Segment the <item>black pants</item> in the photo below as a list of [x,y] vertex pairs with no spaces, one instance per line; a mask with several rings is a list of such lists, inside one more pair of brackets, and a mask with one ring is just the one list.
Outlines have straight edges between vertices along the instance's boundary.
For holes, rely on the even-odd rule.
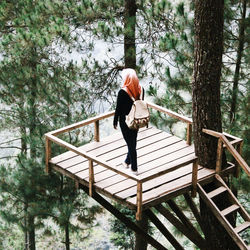
[[122,133],[127,145],[128,149],[127,158],[126,156],[125,163],[130,164],[133,171],[137,171],[137,156],[136,147],[138,130],[135,130],[129,129],[125,122],[126,121],[120,121],[120,125]]

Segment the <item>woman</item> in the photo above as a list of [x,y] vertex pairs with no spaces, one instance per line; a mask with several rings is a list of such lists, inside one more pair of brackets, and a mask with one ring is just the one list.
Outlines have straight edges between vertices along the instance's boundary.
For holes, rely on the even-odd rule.
[[137,155],[136,148],[137,136],[138,130],[129,129],[125,121],[126,117],[130,111],[133,103],[132,96],[136,100],[140,99],[141,91],[142,93],[142,100],[144,92],[142,87],[140,86],[138,78],[136,74],[135,70],[128,68],[122,71],[123,87],[118,93],[117,102],[114,119],[113,124],[114,128],[117,129],[117,124],[119,119],[119,124],[124,138],[126,142],[128,149],[127,156],[123,165],[125,168],[129,168],[130,163],[131,165],[131,172],[136,175],[138,175],[137,166]]

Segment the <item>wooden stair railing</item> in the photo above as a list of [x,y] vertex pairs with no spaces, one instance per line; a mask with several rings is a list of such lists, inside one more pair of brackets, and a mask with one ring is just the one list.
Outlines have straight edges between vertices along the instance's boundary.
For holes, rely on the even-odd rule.
[[[206,192],[202,185],[198,183],[198,191],[204,201],[226,230],[241,250],[245,250],[250,249],[243,240],[239,234],[250,227],[250,217],[246,211],[242,206],[223,180],[220,176],[216,174],[214,182],[217,188],[212,191]],[[220,210],[216,204],[213,199],[214,198],[220,195],[228,195],[230,200],[232,204],[228,207],[222,210]],[[228,222],[227,216],[237,211],[245,222],[235,227]]]
[[[248,176],[250,176],[250,169],[248,165],[239,152],[233,147],[233,143],[228,140],[225,135],[230,136],[230,135],[224,133],[220,133],[212,130],[207,129],[203,129],[202,131],[207,134],[211,135],[218,138],[219,139],[218,142],[217,157],[216,166],[216,173],[219,174],[221,169],[222,150],[224,143],[224,145],[234,158],[238,164],[240,166],[241,166]],[[239,145],[242,146],[242,143]]]

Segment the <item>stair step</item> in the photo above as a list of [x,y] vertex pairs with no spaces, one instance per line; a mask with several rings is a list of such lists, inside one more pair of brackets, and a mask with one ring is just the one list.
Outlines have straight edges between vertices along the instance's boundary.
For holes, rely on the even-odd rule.
[[238,233],[242,232],[243,231],[249,227],[250,227],[250,221],[245,221],[245,222],[234,229],[235,232]]
[[237,210],[239,207],[237,204],[234,204],[229,207],[221,211],[222,215],[225,216]]
[[208,193],[207,195],[210,199],[222,193],[227,190],[225,187],[222,186]]

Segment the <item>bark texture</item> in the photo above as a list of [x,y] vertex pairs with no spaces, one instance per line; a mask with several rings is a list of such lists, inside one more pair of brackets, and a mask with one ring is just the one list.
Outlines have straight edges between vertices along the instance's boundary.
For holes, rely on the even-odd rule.
[[193,123],[195,151],[201,165],[208,168],[215,168],[217,144],[217,140],[211,136],[202,133],[203,128],[211,129],[220,132],[222,131],[221,121],[220,100],[220,80],[222,60],[223,44],[223,19],[224,1],[222,0],[215,1],[211,0],[206,0],[202,1],[196,0],[195,3],[195,59],[194,70],[193,93]]
[[[216,164],[217,146],[217,139],[202,132],[202,129],[205,128],[217,131],[222,132],[220,104],[220,79],[222,62],[223,42],[223,30],[224,0],[212,1],[214,0],[195,0],[195,59],[194,70],[193,93],[193,118],[194,134],[195,152],[199,159],[199,164],[207,168],[215,168]],[[201,219],[203,224],[203,228],[207,244],[206,250],[223,249],[238,249],[238,248],[203,201],[200,198],[200,203]],[[218,207],[223,207],[228,201],[224,195],[218,202]],[[209,183],[208,188],[212,188],[213,183]],[[222,164],[226,161],[224,157]]]

